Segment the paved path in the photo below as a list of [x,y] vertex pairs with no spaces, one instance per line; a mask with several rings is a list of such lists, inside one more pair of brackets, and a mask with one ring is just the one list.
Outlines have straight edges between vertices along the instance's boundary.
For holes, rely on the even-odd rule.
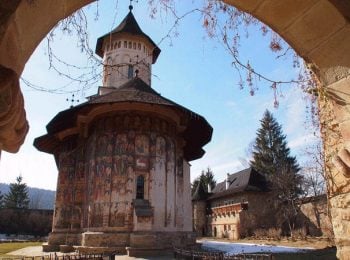
[[[43,252],[41,246],[29,246],[31,247],[26,247],[15,251],[9,252],[8,255],[27,256],[29,257],[38,256],[50,255],[51,254],[47,252]],[[115,259],[120,260],[138,259],[143,260],[141,259],[148,260],[164,260],[173,259],[171,253],[170,255],[160,256],[151,257],[147,258],[138,258],[126,256],[116,256]],[[57,252],[57,255],[63,255],[63,253]],[[55,253],[50,253],[52,254],[54,254]]]

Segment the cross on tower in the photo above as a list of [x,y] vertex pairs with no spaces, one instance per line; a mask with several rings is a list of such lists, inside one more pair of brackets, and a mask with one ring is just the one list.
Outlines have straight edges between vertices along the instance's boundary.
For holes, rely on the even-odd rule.
[[75,95],[73,93],[71,99],[67,98],[66,101],[69,102],[70,100],[71,103],[70,108],[74,108],[73,107],[74,102],[78,103],[80,101],[77,99],[75,99]]
[[135,1],[137,4],[138,0],[130,0],[129,9],[131,12],[133,8],[132,2]]

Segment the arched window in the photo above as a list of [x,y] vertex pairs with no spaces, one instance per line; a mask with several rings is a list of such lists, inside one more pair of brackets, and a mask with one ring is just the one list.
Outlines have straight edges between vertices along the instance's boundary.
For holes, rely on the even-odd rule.
[[140,175],[137,177],[136,186],[136,199],[144,199],[144,176]]
[[128,65],[128,79],[132,79],[133,77],[134,71],[133,70],[133,66],[132,65]]

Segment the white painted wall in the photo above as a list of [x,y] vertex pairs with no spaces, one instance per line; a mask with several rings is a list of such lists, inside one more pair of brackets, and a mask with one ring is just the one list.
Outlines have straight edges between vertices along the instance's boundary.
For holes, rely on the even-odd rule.
[[[110,42],[104,43],[104,55],[103,59],[104,69],[103,86],[108,87],[113,87],[117,88],[128,81],[135,76],[135,71],[139,69],[138,77],[140,78],[149,85],[151,85],[151,76],[152,54],[152,47],[146,41],[141,38],[137,38],[125,35],[121,37],[114,37]],[[133,73],[131,78],[128,75],[129,66],[133,66]]]

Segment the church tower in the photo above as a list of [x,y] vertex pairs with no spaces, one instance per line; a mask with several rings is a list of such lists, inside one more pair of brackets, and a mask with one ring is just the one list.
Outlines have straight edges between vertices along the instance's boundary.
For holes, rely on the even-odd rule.
[[117,88],[131,79],[136,75],[151,87],[152,66],[156,61],[161,51],[148,35],[143,32],[139,26],[132,12],[132,7],[130,4],[129,8],[129,12],[122,22],[115,29],[101,37],[97,41],[96,50],[96,54],[103,58],[104,69],[103,72],[103,86]]
[[47,134],[35,139],[34,146],[39,150],[54,155],[58,169],[58,176],[53,227],[45,250],[59,250],[69,245],[80,250],[111,251],[124,251],[131,255],[140,255],[157,250],[169,249],[175,246],[186,246],[195,244],[195,236],[192,225],[191,190],[190,185],[190,161],[201,158],[205,152],[202,147],[210,141],[213,129],[203,117],[162,96],[151,88],[151,66],[157,60],[160,50],[148,35],[142,32],[133,15],[131,6],[130,11],[120,24],[113,31],[97,39],[96,54],[103,59],[104,69],[103,86],[99,87],[97,94],[88,98],[87,102],[60,112],[47,125]]

